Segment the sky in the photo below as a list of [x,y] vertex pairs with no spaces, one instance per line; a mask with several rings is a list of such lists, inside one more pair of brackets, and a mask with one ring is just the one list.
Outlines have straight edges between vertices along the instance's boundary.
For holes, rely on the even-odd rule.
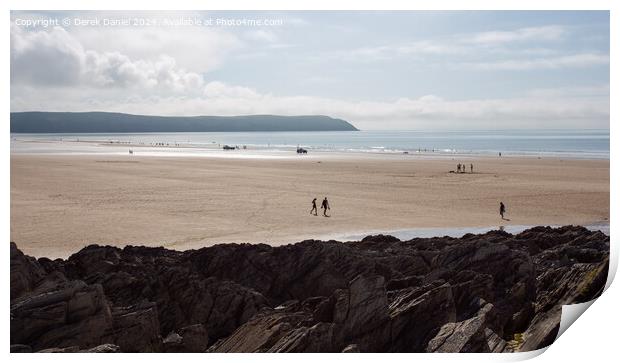
[[211,12],[11,11],[11,111],[102,111],[152,115],[175,115],[320,114],[345,119],[361,129],[424,130],[434,129],[609,128],[609,12],[603,11],[459,11],[441,12],[413,11]]

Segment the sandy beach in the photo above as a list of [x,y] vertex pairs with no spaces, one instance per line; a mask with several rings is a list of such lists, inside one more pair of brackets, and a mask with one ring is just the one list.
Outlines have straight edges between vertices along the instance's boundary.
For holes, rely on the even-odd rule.
[[[173,249],[183,250],[227,242],[260,242],[276,245],[310,239],[374,231],[426,227],[479,227],[509,225],[553,225],[605,223],[609,218],[609,161],[498,157],[428,159],[412,155],[331,155],[278,159],[114,156],[106,155],[13,155],[11,159],[11,239],[28,255],[64,258],[89,244],[164,246]],[[315,196],[319,203],[326,195],[331,205],[330,218],[310,215],[311,201]],[[500,200],[506,204],[508,221],[502,221],[497,213]],[[466,163],[468,172],[464,174],[449,173],[459,162]],[[474,164],[474,173],[469,173],[469,164]]]

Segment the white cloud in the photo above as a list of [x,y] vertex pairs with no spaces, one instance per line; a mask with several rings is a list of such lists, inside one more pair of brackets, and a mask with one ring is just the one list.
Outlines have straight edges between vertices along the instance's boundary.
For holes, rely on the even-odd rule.
[[218,68],[227,57],[236,50],[242,48],[243,42],[232,34],[220,30],[205,27],[196,29],[187,27],[175,29],[159,28],[115,28],[105,31],[94,28],[70,33],[89,49],[103,53],[113,51],[128,55],[133,58],[146,59],[156,59],[163,55],[174,57],[179,66],[197,72],[207,72]]
[[162,56],[158,59],[153,61],[138,60],[134,61],[126,56],[119,53],[99,53],[92,51],[87,51],[83,71],[84,79],[96,86],[121,87],[163,92],[168,93],[181,93],[191,95],[199,92],[204,84],[203,77],[197,73],[189,72],[177,67],[175,59],[168,56]]
[[278,39],[277,35],[273,31],[269,31],[261,29],[257,29],[259,30],[254,30],[246,32],[245,35],[248,39],[255,41],[271,43],[275,43]]
[[[569,68],[594,66],[608,63],[610,58],[606,55],[593,53],[563,54],[556,49],[545,47],[532,47],[532,42],[551,42],[563,39],[568,33],[568,29],[562,26],[554,25],[521,28],[509,31],[493,31],[454,35],[432,40],[422,40],[398,44],[389,44],[360,48],[338,52],[337,57],[355,61],[379,61],[392,60],[398,57],[405,57],[411,60],[423,60],[428,61],[428,56],[455,56],[451,64],[452,68],[465,67],[478,70],[517,70]],[[517,59],[502,59],[491,61],[472,61],[468,62],[460,59],[477,58],[495,58],[499,56],[511,55],[521,57]],[[521,46],[528,41],[527,47]],[[520,43],[516,48],[514,43]],[[531,58],[535,56],[540,58]]]
[[462,63],[456,66],[461,66],[478,70],[523,70],[546,69],[577,68],[595,66],[609,64],[610,59],[608,55],[592,53],[582,53],[560,56],[543,58],[529,59],[517,59],[501,60],[490,62]]
[[209,83],[204,87],[204,91],[203,93],[206,98],[213,99],[225,98],[246,100],[254,100],[259,99],[262,97],[259,93],[254,90],[250,88],[237,86],[231,86],[219,81],[214,81]]
[[401,54],[441,54],[439,55],[448,54],[459,54],[465,52],[466,48],[452,44],[425,40],[427,41],[418,41],[404,45],[396,47],[396,51]]
[[[432,40],[421,40],[399,44],[388,44],[369,47],[363,47],[342,53],[352,59],[373,60],[379,60],[392,59],[397,56],[436,55],[448,55],[471,54],[484,51],[497,52],[507,52],[511,50],[505,47],[512,43],[528,41],[553,41],[561,39],[567,32],[566,28],[558,25],[551,25],[547,26],[523,28],[510,31],[495,31],[456,35]],[[522,48],[518,51],[523,54],[535,52],[539,54],[543,52],[548,53],[552,51],[545,48]]]
[[515,30],[505,31],[494,31],[475,33],[468,36],[463,36],[462,41],[467,43],[471,43],[485,45],[495,45],[503,43],[530,41],[553,41],[561,39],[567,32],[566,28],[558,25],[548,25],[550,26],[532,27],[520,28]]
[[[217,69],[228,56],[244,46],[244,42],[234,33],[221,28],[204,26],[178,25],[181,18],[186,19],[204,18],[204,14],[192,11],[165,12],[111,11],[85,11],[73,15],[67,14],[66,19],[96,19],[100,20],[137,19],[157,20],[159,23],[178,24],[165,26],[112,26],[108,27],[94,26],[73,26],[51,29],[33,28],[29,31],[22,27],[14,25],[14,19],[40,19],[42,15],[37,13],[21,12],[17,15],[12,15],[11,32],[11,49],[19,50],[12,44],[22,38],[33,41],[37,38],[53,38],[57,41],[100,53],[121,53],[133,59],[157,61],[163,56],[173,57],[179,67],[201,73]],[[61,16],[59,12],[56,19],[60,20]],[[63,31],[64,39],[61,35],[59,29]]]
[[440,102],[444,101],[441,97],[434,95],[427,95],[420,97],[418,100],[422,102]]
[[585,97],[589,98],[604,97],[609,97],[610,93],[610,88],[609,84],[603,84],[601,85],[570,87],[541,88],[529,90],[526,96],[540,98],[548,98]]
[[64,85],[77,84],[80,78],[79,70],[84,60],[85,52],[81,44],[62,29],[46,32],[42,31],[36,32],[26,32],[15,26],[11,26],[11,82],[16,83],[21,82],[43,84]]
[[183,93],[190,95],[202,92],[204,81],[202,75],[188,71],[177,66],[175,58],[165,55],[161,55],[151,60],[140,59],[134,60],[119,52],[100,52],[86,49],[63,28],[57,27],[48,31],[26,32],[18,28],[12,30],[11,55],[11,78],[12,84],[26,83],[43,86],[65,86],[131,88],[168,93]]
[[405,56],[409,58],[430,55],[453,55],[467,53],[469,49],[461,45],[438,41],[425,41],[418,41],[401,44],[394,44],[369,47],[365,47],[337,52],[336,57],[343,58],[350,60],[365,61],[390,60],[399,57]]

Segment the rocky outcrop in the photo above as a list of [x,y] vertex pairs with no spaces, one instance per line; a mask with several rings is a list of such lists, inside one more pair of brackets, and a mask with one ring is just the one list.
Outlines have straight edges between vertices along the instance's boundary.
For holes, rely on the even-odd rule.
[[559,228],[537,227],[516,235],[496,231],[459,238],[441,237],[402,241],[390,236],[369,236],[358,242],[309,241],[278,247],[264,245],[228,244],[182,252],[162,248],[89,246],[65,260],[34,259],[23,254],[11,243],[11,352],[56,351],[155,352],[506,352],[538,349],[552,343],[558,332],[561,305],[587,301],[598,296],[604,287],[608,271],[609,237],[601,233],[571,226]]
[[106,331],[104,340],[118,345],[123,352],[158,352],[162,351],[162,342],[156,304],[143,302],[137,305],[128,307],[115,307],[112,312],[113,320],[112,326]]
[[11,344],[27,344],[35,350],[39,350],[50,347],[81,345],[91,347],[104,343],[102,339],[104,332],[112,326],[112,316],[101,286],[97,285],[88,285],[78,280],[59,284],[56,289],[35,294],[14,300],[11,306]]
[[360,353],[359,347],[355,344],[353,344],[346,346],[342,351],[342,353]]
[[171,332],[163,341],[165,351],[178,353],[181,352],[187,352],[198,353],[203,352],[207,349],[209,341],[207,332],[205,328],[201,323],[181,328],[178,333],[176,332]]
[[11,300],[15,299],[33,290],[38,282],[43,279],[45,272],[39,265],[34,258],[25,255],[17,248],[16,244],[11,242],[10,245],[10,296]]
[[262,294],[233,281],[217,278],[200,273],[191,258],[192,252],[182,253],[161,248],[127,247],[122,250],[111,247],[89,246],[72,256],[62,266],[69,278],[82,279],[90,283],[97,283],[102,285],[112,303],[118,306],[129,306],[142,301],[149,301],[155,303],[157,307],[158,318],[163,336],[186,326],[201,324],[205,327],[212,341],[231,334],[238,326],[246,322],[262,308],[270,305]]
[[492,304],[484,304],[482,308],[478,311],[477,315],[467,320],[456,322],[450,322],[441,327],[436,336],[430,340],[426,348],[426,352],[490,352],[491,350],[487,342],[487,316],[492,312],[494,308]]
[[79,346],[73,346],[62,348],[50,348],[37,351],[37,353],[115,353],[120,352],[120,347],[112,344],[104,344],[88,349],[84,349],[80,350]]

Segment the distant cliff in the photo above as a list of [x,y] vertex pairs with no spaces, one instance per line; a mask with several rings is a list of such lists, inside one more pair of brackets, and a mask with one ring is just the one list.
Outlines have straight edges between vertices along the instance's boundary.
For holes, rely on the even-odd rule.
[[294,116],[260,115],[236,116],[209,116],[175,117],[135,115],[119,113],[97,112],[15,112],[10,115],[11,133],[111,133],[146,132],[230,132],[277,131],[358,131],[355,127],[346,121],[321,115]]

